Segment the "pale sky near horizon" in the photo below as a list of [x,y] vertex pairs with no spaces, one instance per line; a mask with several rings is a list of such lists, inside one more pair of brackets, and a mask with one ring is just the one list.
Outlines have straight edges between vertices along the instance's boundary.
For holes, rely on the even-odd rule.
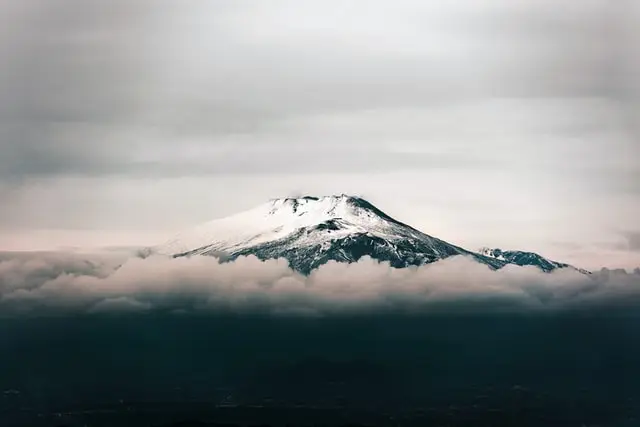
[[275,197],[348,193],[363,196],[389,214],[429,234],[474,250],[481,246],[528,250],[587,268],[640,266],[640,25],[640,5],[632,0],[559,2],[555,0],[359,1],[177,1],[25,0],[0,4],[0,250],[37,250],[70,247],[118,247],[156,244],[189,226],[251,208]]

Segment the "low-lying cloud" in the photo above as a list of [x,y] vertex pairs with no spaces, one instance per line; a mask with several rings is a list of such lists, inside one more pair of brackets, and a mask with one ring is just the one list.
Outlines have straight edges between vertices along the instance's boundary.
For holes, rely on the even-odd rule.
[[604,305],[611,306],[628,305],[640,300],[640,271],[603,270],[588,276],[568,268],[545,274],[533,267],[508,266],[496,272],[466,257],[453,257],[427,266],[396,269],[367,257],[354,264],[330,262],[306,276],[293,272],[284,259],[263,261],[252,256],[240,258],[232,262],[222,262],[213,257],[172,258],[157,256],[119,258],[59,253],[7,254],[0,256],[0,312],[6,315],[28,314],[33,315],[63,312],[84,313],[147,313],[156,311],[176,313],[260,313],[313,316],[381,311],[417,314],[457,310],[485,310],[548,311],[586,308]]

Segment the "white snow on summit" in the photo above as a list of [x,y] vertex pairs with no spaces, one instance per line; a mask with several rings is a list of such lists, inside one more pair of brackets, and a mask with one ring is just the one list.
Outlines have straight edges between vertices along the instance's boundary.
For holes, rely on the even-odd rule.
[[298,239],[299,244],[317,244],[319,235],[332,239],[356,233],[367,233],[387,238],[396,236],[393,229],[397,227],[391,218],[387,219],[374,211],[358,204],[361,199],[343,194],[335,196],[274,199],[253,209],[224,218],[211,221],[180,234],[165,244],[155,248],[156,252],[171,255],[202,249],[202,253],[214,250],[233,252],[251,246],[280,239],[306,227],[316,226],[334,219],[338,226],[331,233],[313,234],[313,242],[305,242]]
[[533,265],[547,272],[571,266],[548,260],[535,253],[484,248],[476,253],[423,233],[392,218],[362,198],[342,194],[337,196],[289,198],[274,199],[253,209],[224,218],[213,220],[178,235],[165,244],[150,249],[151,253],[158,253],[176,257],[198,255],[217,256],[222,260],[233,260],[240,256],[253,255],[263,260],[285,258],[294,270],[307,274],[329,260],[341,262],[354,262],[367,255],[379,261],[389,262],[391,266],[399,268],[430,263],[453,256],[469,256],[493,269],[499,269],[508,264]]

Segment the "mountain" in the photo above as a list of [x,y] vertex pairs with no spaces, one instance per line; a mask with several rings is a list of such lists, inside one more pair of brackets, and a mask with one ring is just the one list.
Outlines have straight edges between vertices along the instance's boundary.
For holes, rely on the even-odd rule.
[[575,267],[565,263],[562,263],[548,259],[534,252],[529,252],[513,250],[504,250],[497,248],[488,248],[484,247],[479,250],[478,253],[499,260],[504,261],[510,264],[515,264],[521,266],[535,266],[545,272],[550,272],[557,269],[566,268],[571,268],[579,271],[585,274],[590,274],[590,272]]
[[549,261],[535,254],[538,258],[529,260],[526,255],[514,256],[489,250],[482,253],[473,252],[426,234],[393,218],[362,198],[343,194],[338,196],[288,198],[274,199],[253,209],[224,218],[211,221],[179,235],[165,244],[153,249],[154,252],[178,257],[196,255],[218,256],[223,260],[232,260],[242,256],[253,255],[263,260],[285,258],[294,270],[306,274],[331,260],[352,263],[367,255],[376,260],[389,262],[392,267],[400,268],[428,264],[456,255],[467,256],[496,270],[508,264],[535,265],[546,271],[569,266]]
[[179,235],[162,246],[155,248],[155,252],[174,256],[205,255],[219,256],[229,261],[241,256],[252,255],[262,259],[286,258],[292,268],[304,274],[331,260],[342,262],[354,262],[366,255],[380,261],[388,261],[392,266],[397,268],[427,264],[456,255],[468,256],[494,269],[502,268],[507,262],[467,250],[421,232],[392,218],[364,199],[343,194],[338,196],[289,198],[274,199],[253,209],[228,217],[211,221]]

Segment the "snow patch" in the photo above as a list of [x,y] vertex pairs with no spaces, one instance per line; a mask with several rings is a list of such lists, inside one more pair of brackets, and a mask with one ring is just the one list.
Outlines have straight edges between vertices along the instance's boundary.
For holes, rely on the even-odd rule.
[[330,227],[323,233],[309,233],[298,242],[307,245],[322,243],[328,235],[333,239],[359,233],[370,233],[375,236],[389,238],[397,234],[397,225],[368,208],[361,199],[343,194],[335,196],[273,199],[253,209],[228,217],[208,222],[178,235],[166,243],[153,249],[155,253],[173,255],[187,253],[197,254],[213,251],[234,252],[256,245],[285,238],[300,230],[320,226],[333,220],[334,227]]

